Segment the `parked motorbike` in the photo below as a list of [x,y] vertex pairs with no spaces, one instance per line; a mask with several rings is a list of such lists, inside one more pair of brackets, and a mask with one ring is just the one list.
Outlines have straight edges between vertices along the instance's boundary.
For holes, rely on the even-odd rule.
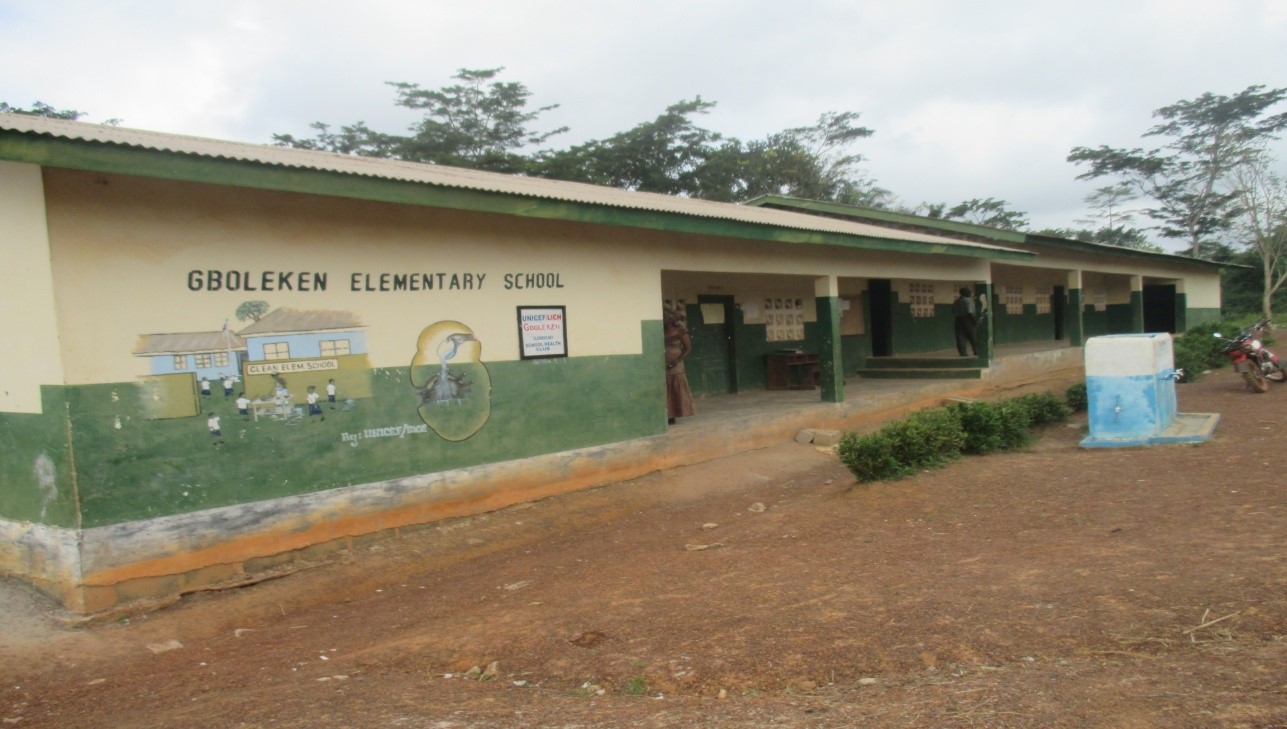
[[[1277,356],[1263,346],[1262,342],[1256,337],[1257,333],[1269,327],[1269,320],[1265,319],[1242,330],[1221,347],[1221,352],[1230,358],[1235,371],[1241,374],[1249,390],[1255,393],[1267,392],[1269,381],[1282,382],[1287,381],[1287,371]],[[1218,331],[1215,337],[1224,338]]]

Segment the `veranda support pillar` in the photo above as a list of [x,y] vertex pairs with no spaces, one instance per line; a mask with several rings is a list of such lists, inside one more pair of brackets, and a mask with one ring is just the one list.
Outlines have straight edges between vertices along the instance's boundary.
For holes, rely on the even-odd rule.
[[837,276],[827,276],[815,279],[815,292],[817,319],[819,334],[819,371],[821,394],[821,400],[828,402],[844,402],[844,385],[843,356],[840,329],[840,302]]
[[1068,297],[1066,312],[1066,330],[1070,346],[1079,347],[1085,345],[1083,289],[1082,272],[1078,270],[1069,271],[1067,279]]

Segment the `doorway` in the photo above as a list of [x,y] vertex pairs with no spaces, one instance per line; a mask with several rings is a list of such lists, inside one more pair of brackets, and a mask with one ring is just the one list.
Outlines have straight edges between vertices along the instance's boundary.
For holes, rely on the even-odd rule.
[[693,349],[685,364],[685,368],[690,387],[695,395],[708,395],[725,394],[737,392],[737,378],[735,352],[735,314],[734,297],[730,295],[698,295],[696,316],[689,316],[689,331]]
[[1166,285],[1144,285],[1142,294],[1144,332],[1159,332],[1176,333],[1176,287],[1172,284]]
[[871,279],[868,283],[868,306],[871,318],[870,337],[873,357],[892,356],[893,352],[892,337],[893,296],[891,279]]
[[1054,340],[1062,340],[1064,336],[1066,304],[1066,299],[1065,288],[1062,286],[1054,286],[1051,302],[1051,311],[1054,322]]

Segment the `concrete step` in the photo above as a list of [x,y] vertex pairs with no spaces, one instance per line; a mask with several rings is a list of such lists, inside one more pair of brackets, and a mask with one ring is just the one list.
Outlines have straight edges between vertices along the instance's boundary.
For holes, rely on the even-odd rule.
[[867,357],[865,361],[866,369],[955,369],[977,367],[983,367],[987,364],[975,357],[923,357],[896,356],[892,357]]
[[982,379],[982,367],[958,367],[956,368],[926,368],[874,369],[870,368],[857,370],[855,374],[861,378],[882,379]]

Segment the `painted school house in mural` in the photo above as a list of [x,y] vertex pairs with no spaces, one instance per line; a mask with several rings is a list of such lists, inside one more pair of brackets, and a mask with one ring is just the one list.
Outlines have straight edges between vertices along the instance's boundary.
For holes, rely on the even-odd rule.
[[[872,379],[926,377],[998,382],[1043,368],[1078,369],[1085,339],[1096,334],[1183,330],[1220,313],[1219,266],[1210,262],[868,209],[771,196],[740,204],[717,203],[579,184],[13,115],[0,115],[1,302],[25,315],[0,322],[14,343],[0,390],[0,567],[80,610],[97,610],[139,598],[174,594],[287,564],[353,539],[482,511],[790,438],[798,427],[846,427],[866,400]],[[667,425],[663,310],[685,321],[694,349],[685,364],[699,414]],[[721,432],[701,402],[798,387],[809,407]],[[951,301],[966,287],[982,309],[977,356],[959,357],[953,341]],[[1003,356],[1007,347],[1038,351],[1027,359]],[[236,319],[251,301],[259,320]]]

